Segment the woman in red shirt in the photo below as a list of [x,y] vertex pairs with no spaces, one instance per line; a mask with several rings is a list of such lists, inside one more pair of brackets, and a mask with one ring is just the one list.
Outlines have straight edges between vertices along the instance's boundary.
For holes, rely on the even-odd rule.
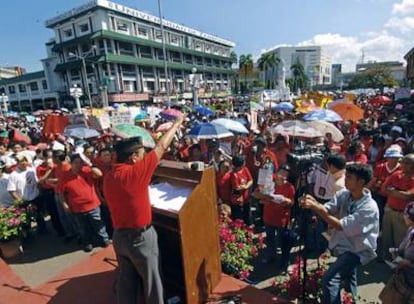
[[283,235],[290,221],[291,213],[291,207],[294,202],[295,190],[294,186],[290,183],[288,181],[290,170],[289,166],[283,164],[277,171],[275,175],[275,186],[274,195],[266,195],[255,190],[254,195],[264,206],[263,220],[264,220],[266,235],[266,258],[262,260],[265,263],[270,263],[274,261],[274,256],[276,252],[276,236],[277,238],[277,242],[282,252],[280,263],[280,269],[285,272],[289,263],[290,248],[287,243],[283,241]]
[[248,168],[246,167],[245,162],[245,157],[242,155],[234,155],[232,159],[233,171],[231,174],[231,187],[232,191],[231,196],[231,209],[232,219],[242,219],[248,226],[250,223],[250,207],[248,199],[249,199],[249,190],[253,183],[253,179]]
[[231,165],[228,160],[223,160],[219,163],[218,168],[218,170],[216,174],[216,180],[217,194],[219,203],[229,204],[231,200],[232,187],[231,186],[231,178],[232,174],[231,169]]

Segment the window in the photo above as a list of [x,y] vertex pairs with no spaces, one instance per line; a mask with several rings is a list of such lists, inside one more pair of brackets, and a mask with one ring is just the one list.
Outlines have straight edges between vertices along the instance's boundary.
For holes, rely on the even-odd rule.
[[123,21],[117,21],[117,30],[120,31],[128,32],[129,27],[127,22]]
[[156,30],[155,33],[155,40],[163,41],[162,40],[162,32],[158,30]]
[[69,38],[73,36],[73,33],[72,29],[66,29],[64,30],[63,31],[64,37]]
[[137,86],[136,81],[124,80],[123,83],[123,88],[125,92],[133,92],[137,91]]
[[206,45],[205,48],[205,52],[210,53],[211,53],[211,49],[212,49],[210,45]]
[[43,90],[47,90],[48,88],[47,81],[46,80],[42,80],[42,86]]
[[15,94],[16,92],[15,86],[13,84],[12,86],[8,86],[9,95],[10,94]]
[[26,85],[22,84],[19,84],[18,86],[20,94],[21,93],[22,93],[26,92],[27,88],[26,90]]
[[81,79],[80,75],[80,71],[77,69],[73,69],[70,71],[71,79],[72,80],[79,80]]
[[119,44],[119,54],[122,55],[134,56],[134,54],[133,45],[130,43],[118,42]]
[[37,91],[39,90],[38,83],[36,82],[31,82],[30,84],[29,82],[30,90],[33,91]]
[[135,65],[127,65],[123,64],[122,66],[121,64],[122,74],[125,77],[136,77],[136,72]]
[[142,73],[144,78],[152,78],[154,77],[154,73],[153,68],[147,67],[149,68],[142,68]]
[[181,60],[180,53],[174,51],[170,51],[171,59],[172,62],[176,62],[181,63]]
[[148,37],[148,29],[140,26],[138,28],[138,34],[139,36]]
[[179,37],[177,35],[171,34],[170,35],[170,43],[174,45],[179,45]]
[[148,58],[152,59],[152,55],[151,48],[146,46],[140,46],[140,56],[143,58]]
[[185,63],[189,64],[193,64],[193,60],[192,55],[184,54],[184,59]]
[[89,30],[89,24],[87,23],[83,23],[85,24],[80,24],[79,27],[80,32],[83,33],[88,32]]
[[156,55],[159,61],[160,60],[164,60],[163,51],[162,49],[156,49]]

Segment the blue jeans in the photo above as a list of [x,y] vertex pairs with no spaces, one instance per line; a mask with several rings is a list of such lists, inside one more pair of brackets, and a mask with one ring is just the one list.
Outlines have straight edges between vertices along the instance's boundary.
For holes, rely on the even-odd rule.
[[139,231],[139,229],[127,228],[114,230],[113,239],[114,249],[116,253],[119,266],[119,276],[117,282],[117,298],[118,304],[142,303],[151,304],[163,304],[163,288],[159,268],[159,258],[158,237],[155,229],[152,227],[145,231]]
[[340,255],[334,263],[330,265],[323,277],[323,304],[341,304],[340,290],[341,292],[341,283],[344,282],[346,291],[352,293],[353,299],[356,299],[357,295],[357,268],[360,264],[360,259],[356,254],[349,252],[345,252],[344,254]]
[[109,237],[107,233],[103,222],[101,216],[100,207],[96,207],[96,208],[90,211],[82,213],[74,213],[76,219],[80,227],[79,231],[81,239],[83,244],[102,244],[109,240]]

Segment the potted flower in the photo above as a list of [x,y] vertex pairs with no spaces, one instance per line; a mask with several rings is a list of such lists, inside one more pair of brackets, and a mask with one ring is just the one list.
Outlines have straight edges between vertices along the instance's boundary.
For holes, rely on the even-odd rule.
[[21,238],[25,235],[26,227],[27,229],[28,215],[26,209],[21,207],[12,205],[13,206],[0,207],[0,249],[3,257],[8,258],[15,256],[22,251],[21,246]]
[[[319,258],[319,262],[307,263],[307,274],[306,281],[304,281],[304,272],[303,274],[304,259],[298,257],[295,262],[289,270],[287,275],[276,277],[273,283],[274,291],[279,296],[291,300],[302,300],[303,303],[322,303],[322,279],[329,266],[330,254],[324,253]],[[341,297],[341,303],[346,304],[352,303],[352,295],[342,290]],[[303,288],[305,288],[306,299],[302,299],[304,292]]]
[[220,221],[219,229],[221,252],[221,261],[223,269],[223,272],[241,279],[247,279],[253,269],[252,259],[258,255],[258,250],[264,248],[263,238],[262,233],[255,237],[253,230],[244,223],[243,220],[237,219],[233,221],[229,218],[221,218]]

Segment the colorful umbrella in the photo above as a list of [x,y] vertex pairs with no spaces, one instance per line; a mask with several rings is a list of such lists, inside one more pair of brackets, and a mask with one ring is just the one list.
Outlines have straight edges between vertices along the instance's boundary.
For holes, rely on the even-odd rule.
[[231,137],[234,136],[232,135],[234,134],[224,127],[218,124],[207,123],[203,123],[195,126],[188,132],[188,136],[198,139],[207,139]]
[[343,134],[342,133],[336,126],[329,122],[323,121],[308,121],[307,123],[313,127],[318,130],[324,135],[328,133],[332,134],[332,138],[334,142],[341,142],[344,138]]
[[17,129],[13,128],[9,131],[9,139],[13,142],[20,142],[22,141],[29,145],[31,144],[31,138],[26,134]]
[[392,99],[386,96],[376,96],[374,97],[368,101],[369,104],[376,105],[387,105],[392,103]]
[[333,122],[342,121],[342,117],[335,112],[331,110],[325,109],[320,110],[312,111],[303,116],[303,120],[308,121],[324,121]]
[[196,107],[195,110],[197,113],[203,116],[212,116],[214,115],[214,111],[206,107],[204,107],[200,105]]
[[364,118],[364,110],[359,107],[353,104],[341,103],[332,107],[331,110],[335,111],[337,113],[341,116],[343,120],[347,120],[358,121]]
[[306,122],[301,121],[297,120],[286,120],[276,125],[271,127],[271,131],[276,134],[288,135],[294,137],[298,137],[311,138],[320,137],[322,136],[321,132],[311,126]]
[[174,120],[178,117],[182,115],[182,112],[178,111],[180,110],[172,109],[166,109],[159,113],[159,116],[164,119],[167,120]]
[[154,148],[155,146],[155,142],[151,135],[146,129],[136,126],[129,124],[119,124],[111,129],[111,130],[115,135],[120,137],[124,139],[134,137],[140,136],[142,139],[144,147],[150,148]]
[[286,112],[290,112],[293,111],[294,107],[294,105],[289,102],[282,102],[273,107],[272,109],[276,111]]
[[330,109],[332,109],[332,107],[338,104],[354,104],[353,102],[347,99],[343,98],[344,99],[339,99],[332,101],[327,104],[327,108]]
[[63,134],[68,137],[72,137],[80,139],[87,139],[97,137],[101,136],[100,135],[100,134],[97,130],[90,128],[82,127],[78,127],[72,128],[68,127],[64,130]]
[[148,113],[144,111],[143,111],[139,113],[135,116],[134,120],[135,118],[135,121],[138,121],[143,120],[148,118]]
[[156,130],[156,132],[165,132],[172,128],[173,122],[171,121],[164,123],[158,126]]
[[211,123],[220,125],[233,132],[239,133],[248,134],[249,132],[245,126],[241,123],[237,121],[225,118],[220,118],[212,121],[211,122]]

